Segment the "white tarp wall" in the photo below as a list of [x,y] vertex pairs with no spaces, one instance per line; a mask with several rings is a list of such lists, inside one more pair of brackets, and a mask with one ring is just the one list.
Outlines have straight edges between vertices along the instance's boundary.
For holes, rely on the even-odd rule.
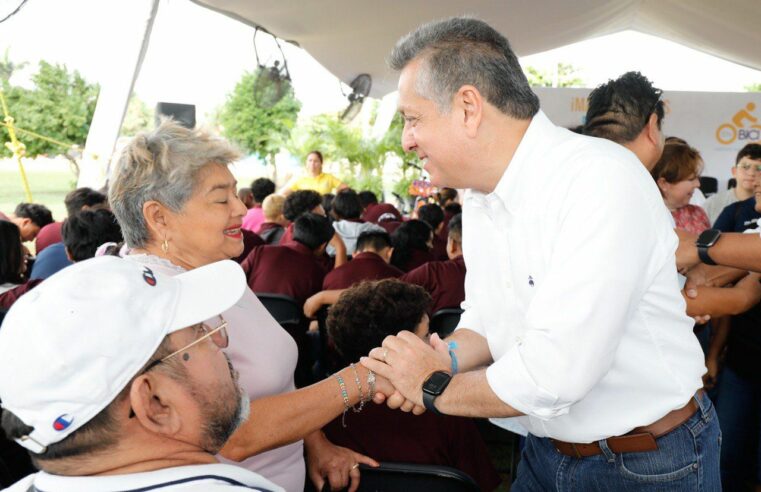
[[[666,108],[663,130],[665,135],[680,137],[699,150],[705,162],[704,175],[719,179],[719,190],[725,189],[737,152],[748,143],[761,141],[761,93],[727,93],[664,91],[663,98]],[[534,88],[540,99],[542,109],[555,124],[570,127],[582,124],[587,108],[587,97],[592,89],[542,88]]]

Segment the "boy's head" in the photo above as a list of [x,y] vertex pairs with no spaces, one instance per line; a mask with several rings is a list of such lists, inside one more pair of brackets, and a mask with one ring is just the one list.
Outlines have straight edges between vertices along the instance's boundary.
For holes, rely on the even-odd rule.
[[355,251],[358,253],[370,252],[378,255],[385,260],[389,264],[393,252],[393,248],[390,235],[384,231],[378,231],[372,230],[370,231],[362,232],[358,237]]
[[321,255],[325,250],[328,243],[334,235],[335,231],[330,221],[327,217],[313,213],[308,212],[298,217],[294,223],[293,236],[294,240],[302,244],[311,250],[317,255]]
[[119,243],[123,241],[122,232],[116,219],[111,211],[104,209],[83,210],[71,216],[63,223],[61,232],[63,241],[67,254],[72,261],[76,262],[94,257],[97,249],[100,245],[110,242]]
[[346,362],[353,362],[368,354],[370,350],[381,345],[384,339],[389,335],[396,335],[399,331],[408,330],[424,339],[428,334],[428,321],[427,310],[432,298],[422,287],[393,279],[386,279],[378,281],[368,281],[358,284],[342,293],[337,303],[331,307],[327,320],[328,331],[336,349]]
[[462,246],[462,214],[456,214],[450,221],[448,225],[448,238],[446,250],[449,259],[453,259],[463,255]]
[[262,211],[266,222],[277,223],[281,225],[286,225],[288,221],[283,214],[283,209],[285,197],[273,194],[266,197],[262,203]]

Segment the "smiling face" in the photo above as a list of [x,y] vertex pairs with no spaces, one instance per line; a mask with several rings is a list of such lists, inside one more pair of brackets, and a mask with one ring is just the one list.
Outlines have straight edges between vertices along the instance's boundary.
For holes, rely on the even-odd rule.
[[[187,268],[193,268],[217,261],[236,257],[243,252],[243,237],[241,231],[242,218],[248,212],[245,206],[239,199],[236,192],[236,181],[226,166],[218,164],[207,164],[198,174],[193,193],[179,213],[166,210],[168,255],[175,263]],[[159,243],[164,239],[158,238]]]
[[420,96],[416,88],[416,83],[421,64],[419,59],[408,64],[400,73],[398,109],[404,120],[404,126],[402,136],[402,145],[406,152],[415,152],[421,160],[426,171],[430,174],[432,183],[437,186],[447,186],[455,188],[468,188],[467,173],[466,161],[463,157],[463,132],[457,119],[459,112],[454,107],[447,113],[441,113],[434,101]]
[[[670,210],[676,210],[688,205],[695,191],[700,185],[700,178],[699,174],[693,174],[686,179],[673,183],[668,183],[662,178],[658,179],[658,184],[661,190],[666,204]],[[702,170],[702,161],[699,167]]]

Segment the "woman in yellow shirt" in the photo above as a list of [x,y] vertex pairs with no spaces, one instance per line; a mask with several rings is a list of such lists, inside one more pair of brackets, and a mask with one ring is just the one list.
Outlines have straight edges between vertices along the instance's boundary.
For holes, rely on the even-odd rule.
[[322,195],[339,191],[349,187],[334,175],[322,172],[323,158],[321,151],[313,150],[308,155],[306,161],[306,173],[294,181],[283,190],[282,194],[287,195],[294,191],[303,190],[314,190]]

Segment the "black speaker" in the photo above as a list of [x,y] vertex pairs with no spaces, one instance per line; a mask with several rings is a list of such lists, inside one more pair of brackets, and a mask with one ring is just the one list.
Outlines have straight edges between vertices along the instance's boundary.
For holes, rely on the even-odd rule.
[[163,102],[159,102],[156,106],[155,113],[155,123],[157,127],[161,117],[170,117],[183,126],[190,129],[194,128],[196,124],[195,105]]

